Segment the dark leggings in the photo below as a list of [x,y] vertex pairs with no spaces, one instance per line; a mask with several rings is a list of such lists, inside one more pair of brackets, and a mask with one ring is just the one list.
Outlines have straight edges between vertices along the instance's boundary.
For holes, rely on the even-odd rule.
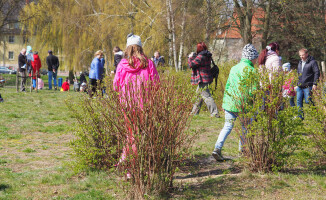
[[[94,79],[90,79],[91,89],[89,92],[89,96],[91,97],[95,94],[97,93],[98,81],[97,83],[98,80]],[[101,86],[102,81],[103,80],[99,80],[99,83]]]

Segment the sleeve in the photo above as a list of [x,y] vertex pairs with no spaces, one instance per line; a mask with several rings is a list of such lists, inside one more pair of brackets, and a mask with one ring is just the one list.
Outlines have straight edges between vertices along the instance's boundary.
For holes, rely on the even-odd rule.
[[40,71],[40,70],[42,66],[40,58],[39,61],[39,66],[37,70]]
[[101,73],[101,65],[102,65],[101,61],[97,61],[95,64],[95,79],[98,80],[100,79]]
[[118,92],[120,83],[121,71],[121,67],[119,67],[120,65],[119,63],[118,65],[115,76],[113,82],[113,87],[116,92],[117,90]]
[[164,66],[165,62],[165,61],[163,57],[161,57],[161,62]]
[[278,72],[282,71],[282,66],[281,68],[282,65],[281,60],[277,57],[273,63],[272,61],[272,68],[274,72]]
[[46,60],[46,62],[48,66],[48,68],[52,68],[51,63],[49,57],[47,57]]
[[114,56],[114,66],[117,67],[118,63],[117,62],[117,58],[118,60],[116,53]]
[[151,69],[150,73],[151,77],[151,81],[156,82],[154,83],[159,82],[160,82],[160,78],[156,68],[153,62],[154,61],[149,60],[149,65],[151,65],[151,66],[150,70]]
[[21,57],[21,53],[18,58],[18,64],[20,69],[25,63],[24,64],[24,59],[22,55]]
[[317,85],[318,80],[320,75],[320,73],[318,65],[316,61],[315,60],[312,66],[312,68],[314,75],[314,80],[313,84],[316,85]]
[[57,71],[60,65],[58,57],[56,57],[57,62],[56,69]]
[[199,67],[201,63],[202,57],[202,55],[194,55],[194,56],[188,59],[188,63],[189,67],[193,69]]

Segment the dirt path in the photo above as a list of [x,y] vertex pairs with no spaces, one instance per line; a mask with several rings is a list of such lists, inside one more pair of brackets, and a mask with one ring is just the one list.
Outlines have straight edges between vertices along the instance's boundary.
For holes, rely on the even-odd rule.
[[181,167],[180,166],[180,170],[175,176],[175,182],[180,183],[186,183],[197,182],[204,179],[213,178],[226,175],[236,176],[240,174],[241,172],[241,168],[235,164],[233,159],[236,159],[234,158],[229,158],[223,162],[216,162],[216,160],[211,156],[207,156],[203,157],[199,157],[195,158],[192,160],[187,160],[185,166]]

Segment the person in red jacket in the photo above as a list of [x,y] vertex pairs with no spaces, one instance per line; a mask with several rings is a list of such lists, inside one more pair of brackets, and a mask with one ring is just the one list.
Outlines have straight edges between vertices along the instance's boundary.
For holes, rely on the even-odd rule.
[[40,76],[39,75],[40,69],[42,65],[41,66],[41,61],[38,55],[38,53],[36,50],[33,54],[34,61],[31,61],[31,63],[33,70],[33,89],[37,89],[36,82],[36,78]]
[[62,90],[65,91],[69,91],[70,89],[69,78],[66,78],[66,80],[62,85]]

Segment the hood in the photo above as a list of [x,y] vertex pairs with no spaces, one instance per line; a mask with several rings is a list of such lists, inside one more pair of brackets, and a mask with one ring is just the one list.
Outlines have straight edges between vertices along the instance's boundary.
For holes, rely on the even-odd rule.
[[199,55],[202,55],[208,57],[212,57],[212,55],[208,50],[204,50],[204,51],[199,52]]
[[32,52],[32,47],[31,46],[27,46],[26,53],[27,54]]
[[121,51],[120,51],[113,54],[118,55],[119,55],[123,56],[123,52]]
[[125,69],[125,71],[133,73],[137,72],[142,69],[140,66],[140,61],[138,59],[134,58],[134,63],[136,67],[135,69],[131,68],[127,59],[122,59],[119,64],[120,65]]
[[34,60],[38,60],[39,58],[40,57],[36,54],[33,54],[33,56]]
[[271,50],[267,52],[267,57],[276,55],[277,56],[278,56],[276,52],[272,50]]
[[309,62],[315,60],[313,56],[308,56],[307,61],[308,64]]
[[[306,63],[310,63],[308,62],[315,60],[314,57],[309,55],[306,61]],[[302,60],[300,60],[299,63],[302,63]]]

